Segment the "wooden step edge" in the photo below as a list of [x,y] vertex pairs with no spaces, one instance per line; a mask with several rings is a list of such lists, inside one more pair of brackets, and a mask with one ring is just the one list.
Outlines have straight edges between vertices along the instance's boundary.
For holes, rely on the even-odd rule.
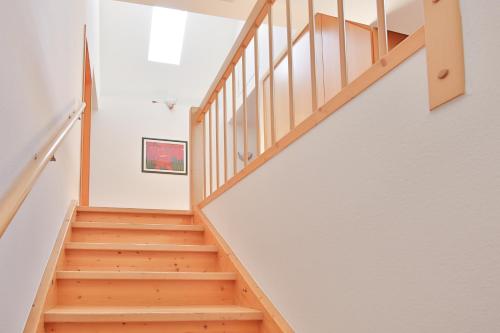
[[96,222],[78,221],[72,223],[72,228],[83,229],[102,229],[125,230],[147,230],[170,231],[179,231],[200,232],[204,232],[204,227],[200,225],[191,225],[157,224],[126,223],[110,222]]
[[45,312],[44,317],[46,323],[55,323],[59,322],[70,323],[127,322],[168,322],[191,321],[259,321],[263,320],[263,314],[258,310],[236,306],[175,306],[171,307],[55,307]]
[[69,242],[65,244],[65,249],[70,250],[94,250],[117,251],[144,251],[167,252],[218,252],[217,246],[213,245],[187,245],[165,244],[135,244],[129,243],[99,243],[77,242]]
[[112,213],[129,214],[142,214],[167,215],[165,216],[172,215],[176,215],[193,216],[193,211],[189,210],[172,210],[150,209],[123,208],[103,207],[84,207],[80,206],[76,208],[78,212],[103,213],[107,213],[114,214]]
[[233,281],[237,279],[236,273],[228,272],[151,272],[129,271],[58,271],[55,277],[59,280],[174,280],[207,281]]

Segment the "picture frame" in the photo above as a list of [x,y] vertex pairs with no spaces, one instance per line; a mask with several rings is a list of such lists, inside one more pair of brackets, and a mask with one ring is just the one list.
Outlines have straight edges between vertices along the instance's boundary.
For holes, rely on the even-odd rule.
[[188,142],[186,141],[152,138],[142,137],[142,172],[145,173],[169,174],[176,175],[188,175]]

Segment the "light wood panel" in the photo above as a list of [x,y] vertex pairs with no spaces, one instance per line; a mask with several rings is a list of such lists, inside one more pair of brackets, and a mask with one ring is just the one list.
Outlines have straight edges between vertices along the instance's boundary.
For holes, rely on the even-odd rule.
[[[430,109],[433,110],[447,102],[461,95],[465,94],[465,71],[463,37],[460,4],[460,0],[443,0],[439,1],[431,0],[424,0],[424,8],[426,32],[426,44],[428,71],[429,93],[429,101]],[[481,6],[480,1],[476,5]]]

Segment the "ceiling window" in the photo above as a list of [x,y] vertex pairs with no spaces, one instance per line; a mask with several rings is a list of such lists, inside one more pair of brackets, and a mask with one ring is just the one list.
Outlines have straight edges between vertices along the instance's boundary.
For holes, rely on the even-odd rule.
[[183,11],[160,7],[153,7],[150,37],[148,61],[177,65],[180,65],[187,19],[187,12]]

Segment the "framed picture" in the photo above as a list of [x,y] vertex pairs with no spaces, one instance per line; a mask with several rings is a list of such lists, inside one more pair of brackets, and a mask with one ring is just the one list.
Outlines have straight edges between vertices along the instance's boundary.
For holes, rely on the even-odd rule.
[[185,141],[170,140],[150,138],[146,138],[142,137],[142,172],[147,173],[175,174],[180,175],[188,175],[188,143]]

